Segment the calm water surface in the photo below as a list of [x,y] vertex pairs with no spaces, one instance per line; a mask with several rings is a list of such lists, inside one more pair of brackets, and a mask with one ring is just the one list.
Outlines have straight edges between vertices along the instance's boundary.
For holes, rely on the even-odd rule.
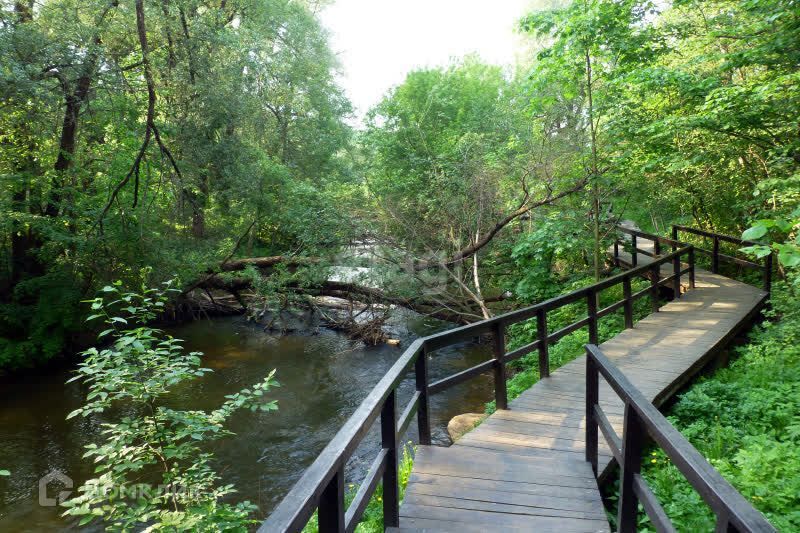
[[[272,510],[404,350],[387,346],[365,348],[332,331],[321,330],[316,334],[277,337],[263,332],[260,328],[238,317],[196,322],[170,330],[173,335],[186,340],[186,348],[205,352],[203,364],[215,372],[172,393],[171,403],[178,408],[213,409],[224,401],[224,396],[258,381],[274,368],[282,387],[271,390],[269,397],[278,400],[279,411],[269,413],[240,413],[231,420],[230,428],[237,434],[213,445],[224,483],[234,483],[239,491],[236,499],[247,499],[259,505],[261,519]],[[44,531],[78,529],[75,522],[62,519],[58,508],[41,506],[38,502],[38,480],[52,470],[60,470],[74,480],[76,487],[91,475],[91,466],[82,457],[86,443],[99,440],[101,419],[65,418],[68,413],[79,406],[85,392],[81,384],[64,384],[71,375],[67,370],[0,383],[0,468],[11,470],[11,478],[0,478],[0,531]],[[431,411],[435,442],[447,444],[446,424],[453,415],[483,409],[483,403],[491,399],[490,379],[481,377],[431,398]],[[467,345],[434,353],[430,365],[430,380],[436,380],[489,358],[487,347]],[[348,480],[356,483],[368,468],[379,446],[379,432],[376,426],[357,451],[347,468]],[[429,323],[414,315],[401,315],[395,321],[403,347],[414,338],[442,328],[441,324]],[[400,385],[400,412],[413,391],[413,374]],[[405,439],[417,441],[414,423]]]

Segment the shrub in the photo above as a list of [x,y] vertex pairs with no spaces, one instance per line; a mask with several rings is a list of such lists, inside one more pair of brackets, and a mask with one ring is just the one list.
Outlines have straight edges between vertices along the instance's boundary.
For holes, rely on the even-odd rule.
[[246,531],[256,507],[248,502],[232,504],[221,500],[235,491],[232,485],[219,485],[220,478],[211,465],[213,455],[204,451],[203,444],[233,434],[223,426],[235,411],[245,408],[269,411],[277,408],[276,402],[263,402],[262,397],[275,383],[272,372],[260,383],[229,396],[219,408],[211,412],[174,410],[163,404],[171,388],[207,374],[210,369],[200,368],[200,352],[185,353],[180,341],[148,325],[165,305],[167,291],[143,288],[141,293],[123,291],[118,283],[103,288],[103,295],[91,301],[92,314],[87,320],[101,320],[109,327],[99,334],[99,339],[108,343],[106,347],[86,349],[74,380],[81,380],[88,388],[85,404],[67,417],[101,415],[112,420],[103,424],[104,441],[87,445],[86,457],[96,463],[95,476],[79,488],[79,495],[65,502],[66,515],[80,517],[81,526],[99,518],[109,530],[159,529],[213,531]]

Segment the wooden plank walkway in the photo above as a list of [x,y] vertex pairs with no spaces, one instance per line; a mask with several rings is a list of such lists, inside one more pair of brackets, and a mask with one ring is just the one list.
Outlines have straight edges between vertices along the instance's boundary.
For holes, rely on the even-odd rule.
[[[585,457],[585,355],[552,372],[510,403],[509,410],[498,411],[449,448],[420,446],[400,511],[400,531],[484,532],[491,528],[504,531],[529,531],[590,532],[610,530],[596,481]],[[661,405],[692,377],[742,328],[747,326],[763,306],[767,293],[753,287],[697,268],[695,289],[668,303],[655,313],[601,345],[602,350],[655,405]],[[600,404],[621,437],[624,405],[601,377]],[[610,471],[612,457],[602,433],[599,440],[601,478]],[[639,265],[652,261],[649,257],[639,254]],[[640,240],[640,249],[649,244]],[[623,263],[631,260],[623,254]]]

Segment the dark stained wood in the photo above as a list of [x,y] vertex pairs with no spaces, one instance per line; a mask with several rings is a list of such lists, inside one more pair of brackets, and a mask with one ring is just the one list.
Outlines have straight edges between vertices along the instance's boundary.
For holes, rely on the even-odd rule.
[[374,461],[366,475],[348,508],[345,514],[345,533],[352,533],[355,529],[360,521],[374,491],[381,480],[385,469],[388,452],[383,448]]
[[644,508],[647,514],[659,533],[677,533],[677,531],[672,525],[666,513],[654,494],[640,474],[635,474],[633,482],[633,490],[639,500]]
[[396,390],[391,391],[384,404],[381,416],[381,437],[382,449],[386,451],[386,463],[383,476],[383,513],[385,527],[399,526],[398,464],[396,412]]
[[[601,476],[609,471],[614,458],[611,448],[599,432],[586,436],[586,358],[580,357],[553,372],[509,404],[509,410],[496,412],[483,423],[436,457],[436,464],[430,463],[431,455],[419,468],[415,462],[414,475],[434,476],[445,472],[456,480],[438,488],[429,478],[412,478],[407,489],[414,497],[413,510],[420,511],[426,498],[435,498],[436,505],[450,510],[446,520],[462,520],[461,524],[471,523],[459,513],[466,504],[446,499],[457,498],[458,482],[500,483],[509,488],[520,482],[520,461],[526,459],[538,461],[532,468],[539,473],[534,482],[562,489],[562,485],[575,482],[574,473],[567,471],[577,461],[583,461],[591,472],[593,464],[585,462],[587,450],[592,454],[597,449],[597,469]],[[699,370],[697,365],[729,338],[729,333],[744,325],[763,304],[765,293],[755,288],[698,269],[695,274],[695,290],[690,290],[635,325],[626,331],[602,345],[609,358],[651,400],[665,401],[664,391],[674,391],[675,384],[683,382]],[[625,404],[603,380],[597,385],[597,397],[603,416],[604,433],[615,435],[614,446],[621,453]],[[401,505],[401,526],[425,526],[430,531],[448,531],[442,523],[423,522],[434,518],[405,514]],[[464,450],[471,450],[470,462],[490,465],[490,472],[470,470],[468,465],[444,459],[449,454],[458,454]],[[547,530],[547,525],[539,521],[546,518],[532,513],[528,521],[508,523],[506,527],[532,531]],[[482,502],[515,505],[495,486],[489,486]],[[675,268],[687,270],[673,257],[659,266],[658,276],[662,279],[675,275]],[[480,510],[506,516],[517,512],[512,507],[488,506]],[[644,253],[638,256],[638,268],[651,273],[653,260]],[[681,272],[681,288],[688,291],[692,270]],[[571,511],[578,505],[592,505],[582,500],[567,498]],[[620,251],[622,264],[633,262],[629,255]],[[498,453],[509,463],[504,467],[496,462]],[[587,291],[587,310],[590,318],[593,312]],[[653,244],[639,237],[639,248]],[[630,286],[630,278],[622,277],[623,289]],[[542,460],[550,463],[548,468],[540,466]],[[628,288],[623,301],[631,299]],[[677,279],[669,281],[674,290]],[[594,442],[589,446],[585,445],[590,437]],[[630,479],[637,473],[629,469]],[[589,520],[587,528],[596,525]]]
[[387,400],[419,357],[424,355],[424,339],[418,339],[411,344],[374,388],[344,425],[305,472],[279,505],[258,529],[262,533],[302,530],[316,509],[319,508],[320,531],[323,525],[323,514],[326,527],[337,528],[331,530],[344,531],[344,504],[340,504],[339,492],[343,501],[344,466],[361,441],[381,414]]
[[759,244],[753,241],[744,240],[739,238],[690,227],[678,225],[672,225],[672,232],[673,238],[677,240],[679,232],[683,232],[700,236],[712,239],[713,245],[711,251],[697,247],[693,247],[692,256],[695,250],[706,255],[712,256],[712,272],[717,273],[719,269],[719,263],[720,259],[728,263],[752,269],[759,269],[763,271],[763,289],[766,293],[770,293],[773,265],[773,254],[771,253],[764,258],[764,264],[760,265],[756,263],[720,253],[720,242],[727,242],[740,247],[750,246]]
[[638,506],[639,501],[633,489],[635,476],[641,471],[642,455],[646,437],[646,429],[634,407],[630,404],[626,404],[625,414],[620,481],[620,497],[618,509],[618,532],[623,533],[636,533]]
[[343,531],[345,523],[344,492],[344,471],[341,467],[330,480],[320,496],[318,518],[318,524],[320,533],[337,533]]
[[429,385],[427,361],[428,356],[428,352],[427,348],[423,347],[415,363],[415,381],[416,391],[420,394],[417,411],[418,429],[419,440],[420,444],[427,445],[431,444],[431,429],[429,415]]
[[549,365],[548,342],[543,339],[548,339],[547,326],[547,317],[545,309],[541,309],[536,313],[537,322],[537,326],[539,366],[540,377],[549,377],[550,373]]
[[[775,528],[740,494],[728,483],[635,386],[628,377],[603,354],[601,349],[594,345],[586,345],[587,357],[591,360],[586,369],[593,374],[599,373],[625,404],[625,414],[619,501],[618,532],[635,532],[637,528],[638,503],[642,502],[646,510],[661,531],[669,530],[665,513],[639,474],[641,466],[643,446],[647,437],[652,438],[718,517],[717,529],[751,532],[775,532]],[[594,416],[587,423],[587,439],[591,432],[590,428],[600,420]]]
[[500,321],[493,326],[493,346],[494,366],[493,371],[494,375],[495,395],[496,408],[499,410],[505,410],[508,406],[508,400],[506,380],[506,367],[504,357],[506,352],[505,343],[505,325]]
[[[587,378],[585,380],[586,385],[585,392],[585,419],[589,420],[593,419],[595,406],[599,403],[599,375],[595,367],[595,363],[588,357],[585,362],[587,366],[586,371]],[[596,477],[598,473],[598,426],[595,424],[589,424],[586,428],[585,458],[590,464]]]
[[447,524],[441,529],[430,525],[424,528],[427,531],[480,531],[484,533],[488,530],[501,531],[525,531],[569,533],[608,532],[608,523],[605,518],[594,520],[562,517],[544,516],[535,516],[462,509],[453,509],[442,507],[413,504],[401,506],[401,528],[416,523],[407,519],[443,521]]

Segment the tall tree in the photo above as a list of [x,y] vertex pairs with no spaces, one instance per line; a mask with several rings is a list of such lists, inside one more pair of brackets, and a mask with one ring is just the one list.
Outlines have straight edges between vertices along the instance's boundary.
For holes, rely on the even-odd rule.
[[[605,212],[603,201],[613,191],[614,173],[612,151],[603,127],[613,103],[614,80],[622,75],[643,57],[651,57],[655,50],[648,25],[644,23],[645,17],[653,13],[652,2],[639,0],[577,0],[564,7],[532,13],[521,22],[522,30],[548,43],[538,52],[530,75],[533,83],[539,90],[535,95],[542,99],[534,104],[544,112],[564,112],[564,126],[573,125],[585,136],[584,152],[575,159],[590,183],[590,208],[591,232],[594,243],[592,253],[595,280],[601,277],[603,251]],[[541,97],[557,86],[558,99]]]

